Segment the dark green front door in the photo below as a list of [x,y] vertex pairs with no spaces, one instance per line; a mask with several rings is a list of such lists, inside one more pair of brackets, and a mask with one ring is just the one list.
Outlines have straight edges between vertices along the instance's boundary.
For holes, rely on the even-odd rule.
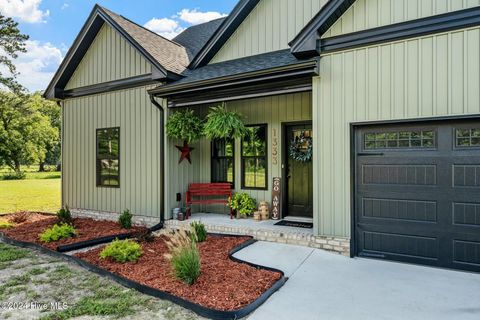
[[[284,213],[284,216],[293,217],[298,217],[313,218],[313,184],[312,161],[302,162],[293,158],[289,151],[293,141],[299,138],[303,135],[305,137],[312,137],[312,128],[311,124],[304,124],[300,125],[290,125],[285,127],[286,165],[285,171],[286,177],[286,206],[287,212]],[[308,148],[305,145],[305,150]]]

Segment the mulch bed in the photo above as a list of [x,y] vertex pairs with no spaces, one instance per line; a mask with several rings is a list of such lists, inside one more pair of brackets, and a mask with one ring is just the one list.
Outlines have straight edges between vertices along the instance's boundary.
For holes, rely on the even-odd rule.
[[188,286],[174,277],[170,263],[163,255],[168,252],[164,237],[156,237],[153,242],[142,242],[143,255],[138,262],[121,264],[114,262],[109,259],[102,259],[98,257],[103,247],[76,254],[77,257],[95,265],[101,268],[139,283],[168,293],[208,308],[223,311],[231,311],[238,310],[250,304],[258,298],[283,276],[279,273],[255,268],[246,264],[232,261],[229,257],[229,251],[248,240],[247,237],[209,236],[206,241],[198,245],[201,256],[201,275],[192,286]]
[[[76,236],[71,238],[64,239],[54,242],[44,243],[39,240],[39,235],[46,229],[51,227],[58,222],[57,218],[53,215],[38,213],[29,213],[28,220],[22,223],[18,224],[11,228],[5,229],[0,229],[0,232],[15,240],[33,243],[41,245],[47,248],[55,250],[59,246],[72,244],[94,239],[107,236],[111,236],[140,231],[146,229],[141,227],[135,227],[131,229],[127,229],[121,228],[117,222],[109,221],[100,221],[84,218],[75,218],[73,224],[76,230]],[[2,216],[7,221],[10,215]]]

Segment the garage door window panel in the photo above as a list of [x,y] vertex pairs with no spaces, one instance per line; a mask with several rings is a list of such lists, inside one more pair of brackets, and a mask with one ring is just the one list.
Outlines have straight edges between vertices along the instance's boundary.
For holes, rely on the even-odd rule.
[[461,148],[477,147],[476,148],[480,147],[480,128],[460,128],[462,129],[457,129],[455,130],[456,142],[456,147]]
[[428,149],[432,149],[436,147],[436,132],[433,130],[417,130],[407,131],[401,130],[403,131],[385,132],[369,132],[364,134],[364,149],[367,150],[390,149],[416,149],[421,148]]

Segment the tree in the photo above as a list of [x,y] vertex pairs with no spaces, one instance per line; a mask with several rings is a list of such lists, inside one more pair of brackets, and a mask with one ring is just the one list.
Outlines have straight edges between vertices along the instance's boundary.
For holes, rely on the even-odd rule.
[[29,96],[0,91],[0,161],[18,173],[21,171],[21,164],[30,163],[38,163],[45,162],[48,146],[58,143],[59,137],[59,129],[52,127],[49,117],[45,115],[40,111],[44,103],[39,98],[38,94]]
[[61,146],[59,137],[59,133],[61,129],[61,121],[60,108],[55,102],[47,100],[43,98],[40,92],[38,92],[30,96],[28,102],[34,109],[39,111],[43,115],[47,117],[52,128],[56,129],[57,135],[56,139],[49,139],[45,140],[45,146],[46,152],[44,158],[39,158],[39,171],[41,172],[45,171],[45,164],[49,164],[58,165],[60,159],[61,153]]
[[18,53],[22,52],[26,52],[25,45],[25,41],[28,40],[28,36],[20,33],[17,22],[0,14],[0,66],[2,65],[8,69],[10,75],[6,75],[0,71],[0,83],[14,92],[19,92],[23,91],[23,87],[15,80],[17,73],[15,65],[12,63],[12,59],[16,59],[18,57]]

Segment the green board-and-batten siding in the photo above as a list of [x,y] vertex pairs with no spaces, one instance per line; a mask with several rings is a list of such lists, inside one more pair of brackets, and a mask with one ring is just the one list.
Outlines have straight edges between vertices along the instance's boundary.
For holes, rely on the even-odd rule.
[[247,18],[243,22],[215,56],[210,63],[215,63],[270,52],[289,48],[288,44],[298,33],[316,14],[328,0],[261,0]]
[[313,109],[314,145],[315,164],[314,169],[314,206],[319,212],[316,223],[322,235],[350,236],[351,174],[350,165],[350,124],[358,122],[425,118],[458,115],[480,114],[480,78],[478,72],[480,68],[480,27],[463,30],[352,50],[322,56],[320,62],[320,76],[315,78],[313,84]]
[[344,14],[322,37],[336,36],[388,25],[451,12],[478,6],[480,5],[480,0],[357,0]]
[[[260,201],[265,200],[271,203],[272,177],[281,177],[282,151],[282,123],[302,121],[308,121],[312,119],[312,97],[310,92],[301,93],[227,102],[227,110],[237,111],[243,115],[247,124],[268,124],[268,190],[241,190],[241,160],[240,155],[241,151],[240,140],[236,140],[235,151],[235,191],[248,193]],[[175,148],[175,144],[181,144],[181,141],[173,141],[169,139],[167,143],[167,154],[166,173],[167,177],[166,194],[166,207],[170,209],[176,207],[176,193],[181,193],[184,204],[186,190],[189,183],[202,182],[206,183],[211,182],[211,144],[209,140],[203,139],[199,142],[192,145],[195,149],[192,153],[192,165],[185,161],[178,165],[179,151]],[[205,211],[219,211],[227,212],[225,207],[220,208],[212,206],[197,208],[192,212]],[[208,106],[194,107],[199,115],[203,117],[208,113]],[[276,161],[273,161],[273,147],[276,143],[277,151]],[[166,212],[166,218],[171,217],[171,209]]]
[[[156,107],[152,105],[146,90],[153,86],[146,86],[103,94],[67,100],[63,102],[63,126],[64,130],[63,151],[63,203],[68,205],[72,208],[111,212],[120,212],[129,208],[134,215],[150,217],[159,217],[162,206],[160,202],[162,192],[160,167],[162,157],[160,139],[161,133],[160,122],[161,113]],[[120,188],[101,188],[96,186],[96,128],[120,127]]]
[[140,75],[151,74],[152,70],[150,63],[114,29],[105,23],[99,32],[71,78],[66,86],[66,90],[127,78]]

